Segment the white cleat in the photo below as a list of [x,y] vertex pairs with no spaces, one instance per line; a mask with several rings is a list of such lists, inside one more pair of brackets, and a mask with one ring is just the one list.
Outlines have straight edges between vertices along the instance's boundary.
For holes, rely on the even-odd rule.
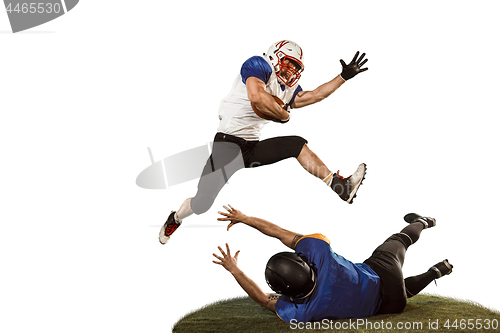
[[356,194],[365,177],[366,171],[366,165],[365,163],[361,163],[358,167],[356,171],[347,179],[350,183],[350,190],[349,197],[347,201],[350,205],[356,196]]
[[169,240],[171,236],[174,232],[180,225],[180,223],[176,222],[174,216],[176,211],[172,211],[167,219],[167,220],[162,227],[159,234],[159,242],[162,244],[166,244]]
[[356,171],[350,176],[346,178],[342,177],[337,173],[333,174],[332,182],[330,186],[339,196],[343,200],[350,204],[356,196],[356,194],[365,177],[366,169],[366,164],[362,163],[358,167]]

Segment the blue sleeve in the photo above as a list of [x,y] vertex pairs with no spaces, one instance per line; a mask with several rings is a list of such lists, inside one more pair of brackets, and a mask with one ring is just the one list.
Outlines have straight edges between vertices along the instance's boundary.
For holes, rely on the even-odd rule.
[[332,251],[328,238],[321,234],[314,234],[305,236],[298,241],[294,252],[298,253],[302,252],[302,255],[305,256],[310,263],[313,262],[319,265],[320,262],[323,262],[325,257],[329,256]]
[[261,80],[265,83],[267,83],[272,73],[272,69],[265,59],[259,56],[253,56],[244,62],[241,69],[240,73],[242,78],[243,83],[246,84],[246,80],[250,77],[255,77]]
[[295,304],[291,302],[287,296],[281,295],[277,301],[275,305],[275,309],[276,313],[280,319],[288,323],[293,319],[300,320],[300,311],[296,308]]

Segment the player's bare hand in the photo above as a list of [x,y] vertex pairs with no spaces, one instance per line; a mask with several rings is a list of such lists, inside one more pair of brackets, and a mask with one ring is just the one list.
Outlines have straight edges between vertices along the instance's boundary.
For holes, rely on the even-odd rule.
[[216,220],[221,221],[230,221],[232,222],[228,225],[227,230],[233,226],[234,225],[240,222],[243,222],[246,216],[245,214],[229,205],[228,206],[224,205],[223,207],[228,211],[226,212],[228,213],[219,211],[218,213],[223,216],[225,216],[226,217],[221,217]]
[[222,255],[222,257],[214,253],[213,252],[213,256],[217,258],[220,261],[213,261],[213,263],[221,265],[227,270],[231,273],[233,273],[237,268],[237,259],[240,251],[239,250],[235,253],[234,257],[231,256],[230,249],[227,243],[226,244],[226,249],[227,253],[219,246],[218,248]]
[[360,68],[369,60],[367,59],[363,60],[365,53],[362,54],[358,60],[359,52],[360,51],[357,51],[351,62],[347,65],[346,64],[342,59],[340,61],[342,65],[343,69],[342,70],[341,76],[344,80],[348,80],[352,78],[358,74],[367,70],[369,69],[367,68]]

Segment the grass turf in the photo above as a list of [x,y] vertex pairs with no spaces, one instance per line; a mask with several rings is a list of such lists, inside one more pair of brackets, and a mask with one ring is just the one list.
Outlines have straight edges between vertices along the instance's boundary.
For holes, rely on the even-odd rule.
[[[271,312],[253,302],[249,297],[245,297],[219,301],[204,307],[186,315],[175,324],[172,331],[176,333],[193,332],[293,332],[301,331],[314,332],[336,331],[341,332],[410,332],[414,331],[427,332],[500,332],[500,313],[471,302],[431,295],[421,294],[410,299],[403,313],[386,315],[379,315],[359,320],[355,319],[346,319],[316,323],[316,330],[313,323],[302,323],[303,326],[293,325],[284,322]],[[403,326],[398,330],[398,323]]]

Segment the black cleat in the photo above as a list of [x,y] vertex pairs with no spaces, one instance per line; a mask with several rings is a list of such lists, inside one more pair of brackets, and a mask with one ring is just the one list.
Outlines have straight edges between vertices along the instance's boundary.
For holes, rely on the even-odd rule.
[[436,221],[434,218],[430,217],[422,217],[421,215],[414,213],[409,213],[404,216],[404,220],[408,223],[411,223],[420,222],[424,224],[424,229],[430,228],[435,226],[436,225]]
[[429,270],[433,270],[438,274],[437,279],[443,276],[448,275],[452,272],[453,265],[450,264],[446,258],[444,261],[438,263],[430,268]]

